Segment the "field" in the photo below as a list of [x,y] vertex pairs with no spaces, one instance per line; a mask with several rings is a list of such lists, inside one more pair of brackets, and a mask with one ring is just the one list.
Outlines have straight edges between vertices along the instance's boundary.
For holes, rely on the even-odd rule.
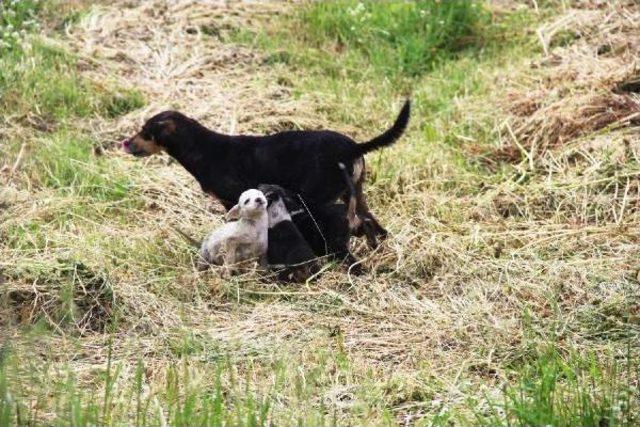
[[[0,0],[0,425],[171,425],[551,425],[628,426],[640,424],[640,71],[640,5],[632,0],[517,0],[258,2]],[[287,129],[334,129],[363,143],[391,125],[405,97],[414,101],[409,130],[395,146],[368,155],[367,198],[391,237],[374,251],[356,237],[351,244],[367,273],[357,277],[330,263],[319,279],[300,285],[278,284],[252,272],[223,280],[219,270],[196,271],[197,252],[174,230],[175,226],[198,238],[223,222],[223,208],[202,192],[193,178],[167,155],[137,159],[118,150],[118,141],[136,132],[147,117],[166,109],[177,109],[221,132],[262,134]]]

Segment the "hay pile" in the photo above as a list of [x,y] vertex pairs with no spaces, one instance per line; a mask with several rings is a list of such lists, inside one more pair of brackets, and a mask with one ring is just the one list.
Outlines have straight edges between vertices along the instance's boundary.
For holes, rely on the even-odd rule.
[[613,130],[640,124],[640,93],[638,62],[640,51],[640,10],[634,1],[601,2],[597,1],[575,1],[565,13],[554,21],[539,28],[538,35],[544,54],[543,58],[533,62],[527,80],[522,79],[508,91],[503,107],[511,115],[505,126],[505,143],[497,151],[498,157],[511,161],[519,161],[524,157],[531,161],[558,147],[564,147],[576,140],[602,130]]

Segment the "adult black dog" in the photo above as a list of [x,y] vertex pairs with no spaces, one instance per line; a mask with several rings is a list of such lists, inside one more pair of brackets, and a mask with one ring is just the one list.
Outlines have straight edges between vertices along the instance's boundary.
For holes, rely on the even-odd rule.
[[316,203],[330,203],[341,197],[348,203],[347,189],[338,164],[343,163],[352,177],[356,188],[356,217],[348,219],[354,234],[366,234],[370,245],[376,245],[376,235],[384,237],[387,233],[370,212],[364,197],[363,188],[365,173],[363,156],[367,153],[393,144],[404,132],[410,118],[410,103],[407,99],[392,127],[377,137],[360,145],[347,136],[331,131],[287,131],[265,136],[225,135],[210,130],[196,121],[176,111],[165,111],[154,116],[143,125],[142,130],[122,143],[123,150],[136,156],[145,156],[165,151],[174,158],[194,176],[204,191],[218,199],[228,210],[235,204],[240,194],[248,188],[253,188],[262,183],[276,184]]

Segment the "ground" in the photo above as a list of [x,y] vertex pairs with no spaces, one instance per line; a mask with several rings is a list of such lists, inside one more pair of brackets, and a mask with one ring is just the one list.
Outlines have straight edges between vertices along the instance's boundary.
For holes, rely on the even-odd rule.
[[[640,304],[639,279],[639,109],[637,64],[640,8],[632,1],[458,2],[457,16],[442,14],[429,25],[457,23],[459,32],[432,31],[393,39],[375,28],[403,29],[409,4],[344,1],[323,3],[192,1],[53,2],[32,8],[41,18],[41,28],[25,27],[24,40],[0,53],[0,218],[0,425],[43,423],[83,425],[317,425],[414,424],[631,425],[638,421]],[[137,160],[116,149],[118,140],[135,132],[146,118],[163,109],[178,109],[221,132],[262,134],[287,129],[333,128],[363,142],[390,126],[406,96],[414,101],[409,130],[394,147],[368,155],[367,199],[392,236],[374,251],[357,238],[352,245],[368,273],[357,277],[332,264],[318,279],[302,285],[280,285],[250,272],[226,281],[217,270],[197,272],[195,250],[174,230],[175,226],[198,238],[223,222],[222,208],[200,191],[194,179],[166,155]],[[416,2],[422,18],[440,13],[438,3]],[[424,40],[435,44],[426,62]]]

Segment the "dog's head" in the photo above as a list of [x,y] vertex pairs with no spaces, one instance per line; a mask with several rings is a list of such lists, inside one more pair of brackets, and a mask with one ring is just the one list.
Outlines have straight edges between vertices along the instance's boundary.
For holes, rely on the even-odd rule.
[[291,216],[288,207],[288,202],[293,204],[293,202],[289,193],[281,187],[277,185],[267,184],[261,184],[257,187],[262,191],[266,197],[268,204],[269,227],[272,227],[285,220],[291,221]]
[[135,156],[142,157],[158,153],[164,150],[179,138],[180,130],[185,128],[188,122],[193,121],[177,111],[164,111],[147,120],[140,131],[132,137],[122,141],[122,149],[126,152]]
[[271,184],[260,184],[258,187],[259,190],[263,192],[269,203],[270,207],[273,202],[280,200],[284,202],[284,204],[289,211],[294,211],[300,209],[300,204],[295,194],[295,193],[289,191],[280,186]]
[[266,213],[267,207],[267,200],[264,194],[260,191],[256,189],[249,189],[242,193],[237,204],[226,214],[227,220],[233,220],[241,218],[254,219]]
[[259,184],[258,188],[265,196],[267,200],[269,205],[276,201],[286,199],[288,196],[287,192],[281,187],[277,185],[267,184]]

